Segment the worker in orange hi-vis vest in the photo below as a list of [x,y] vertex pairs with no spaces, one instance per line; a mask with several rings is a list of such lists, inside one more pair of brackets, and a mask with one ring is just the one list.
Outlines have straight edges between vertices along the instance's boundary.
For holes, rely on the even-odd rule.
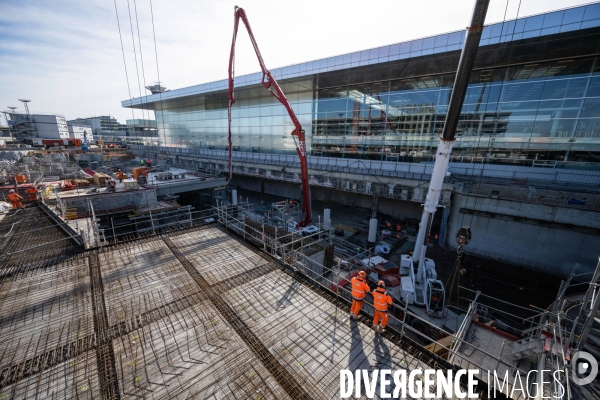
[[10,189],[8,196],[7,194],[7,199],[12,203],[13,209],[17,209],[18,208],[24,209],[24,208],[21,202],[23,199],[19,194],[15,193],[15,189]]
[[35,201],[38,199],[38,195],[39,191],[34,187],[32,185],[32,187],[26,190],[25,193],[29,195],[28,196],[29,201]]
[[117,175],[117,176],[121,183],[123,180],[124,175],[121,169],[119,169]]
[[388,322],[388,313],[387,315],[388,306],[392,304],[393,302],[392,298],[387,293],[385,289],[385,285],[384,281],[379,281],[378,286],[372,293],[374,301],[373,305],[375,310],[374,315],[373,328],[380,333],[384,333]]
[[362,308],[365,296],[371,290],[365,280],[366,279],[366,275],[365,271],[359,271],[358,276],[351,279],[352,293],[352,303],[350,313],[350,319],[356,319],[359,313]]

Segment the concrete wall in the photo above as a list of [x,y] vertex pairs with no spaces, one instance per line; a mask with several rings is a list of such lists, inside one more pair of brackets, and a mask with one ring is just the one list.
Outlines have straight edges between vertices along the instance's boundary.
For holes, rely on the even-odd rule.
[[[333,201],[345,205],[354,206],[369,209],[373,206],[373,196],[318,187],[311,187],[311,197],[313,200],[326,201]],[[420,218],[422,213],[422,208],[420,204],[415,202],[384,198],[378,198],[378,212],[396,217],[400,219],[409,218]],[[292,199],[300,200],[300,184],[289,183],[265,179],[265,193]],[[232,183],[234,187],[238,185],[243,189],[260,192],[260,183],[261,179],[257,178],[233,176]]]
[[[455,234],[462,224],[470,226],[472,233],[472,240],[465,248],[466,252],[543,270],[554,275],[567,276],[578,261],[581,265],[578,273],[590,271],[596,266],[600,252],[600,235],[593,229],[600,229],[600,212],[582,209],[544,205],[532,203],[487,198],[454,193],[448,231],[445,243],[450,247],[456,247],[454,239]],[[489,213],[475,214],[460,213],[461,208]]]

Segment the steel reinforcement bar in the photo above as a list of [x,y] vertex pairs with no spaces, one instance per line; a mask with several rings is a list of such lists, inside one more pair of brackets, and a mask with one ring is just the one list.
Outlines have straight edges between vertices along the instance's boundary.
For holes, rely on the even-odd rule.
[[105,304],[103,287],[99,259],[98,254],[95,252],[88,256],[92,296],[94,328],[96,333],[97,341],[96,351],[98,376],[103,399],[120,399],[120,396],[113,343],[108,323],[108,317]]
[[313,398],[308,393],[294,378],[285,367],[284,368],[256,335],[251,331],[249,327],[221,297],[218,292],[214,289],[194,267],[187,258],[168,237],[163,237],[162,239],[199,287],[200,291],[205,294],[228,323],[264,365],[274,378],[292,399],[308,399]]

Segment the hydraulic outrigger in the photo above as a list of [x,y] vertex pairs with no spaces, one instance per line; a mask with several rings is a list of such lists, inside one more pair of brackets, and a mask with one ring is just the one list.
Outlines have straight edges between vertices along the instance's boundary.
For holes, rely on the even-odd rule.
[[234,69],[235,49],[239,20],[241,19],[245,25],[256,54],[263,74],[261,84],[272,93],[286,109],[295,127],[291,134],[293,136],[296,146],[296,150],[300,159],[301,175],[302,199],[301,209],[304,214],[304,218],[299,222],[298,227],[303,228],[312,222],[312,213],[308,171],[305,138],[305,132],[295,114],[283,92],[276,80],[266,67],[251,29],[248,19],[244,10],[235,6],[234,19],[234,29],[229,62],[228,77],[229,83],[228,96],[229,100],[228,109],[228,181],[232,176],[232,153],[231,112],[232,106],[235,102],[234,91]]

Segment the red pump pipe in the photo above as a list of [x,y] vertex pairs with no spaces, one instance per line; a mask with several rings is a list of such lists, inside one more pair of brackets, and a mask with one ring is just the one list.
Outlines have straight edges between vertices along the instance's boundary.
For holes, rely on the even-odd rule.
[[296,145],[296,150],[300,159],[302,182],[302,193],[303,203],[301,208],[304,213],[304,219],[298,223],[299,227],[304,227],[311,223],[312,219],[312,213],[308,171],[305,138],[305,132],[302,127],[283,92],[275,79],[265,65],[250,26],[248,19],[244,10],[235,6],[234,19],[234,29],[230,54],[228,73],[228,81],[229,85],[228,94],[229,101],[228,108],[228,181],[232,176],[232,156],[231,123],[231,110],[232,106],[235,102],[234,91],[234,71],[235,47],[240,18],[242,20],[247,30],[256,54],[263,74],[262,81],[262,85],[272,93],[286,109],[295,127],[291,134],[293,135]]

